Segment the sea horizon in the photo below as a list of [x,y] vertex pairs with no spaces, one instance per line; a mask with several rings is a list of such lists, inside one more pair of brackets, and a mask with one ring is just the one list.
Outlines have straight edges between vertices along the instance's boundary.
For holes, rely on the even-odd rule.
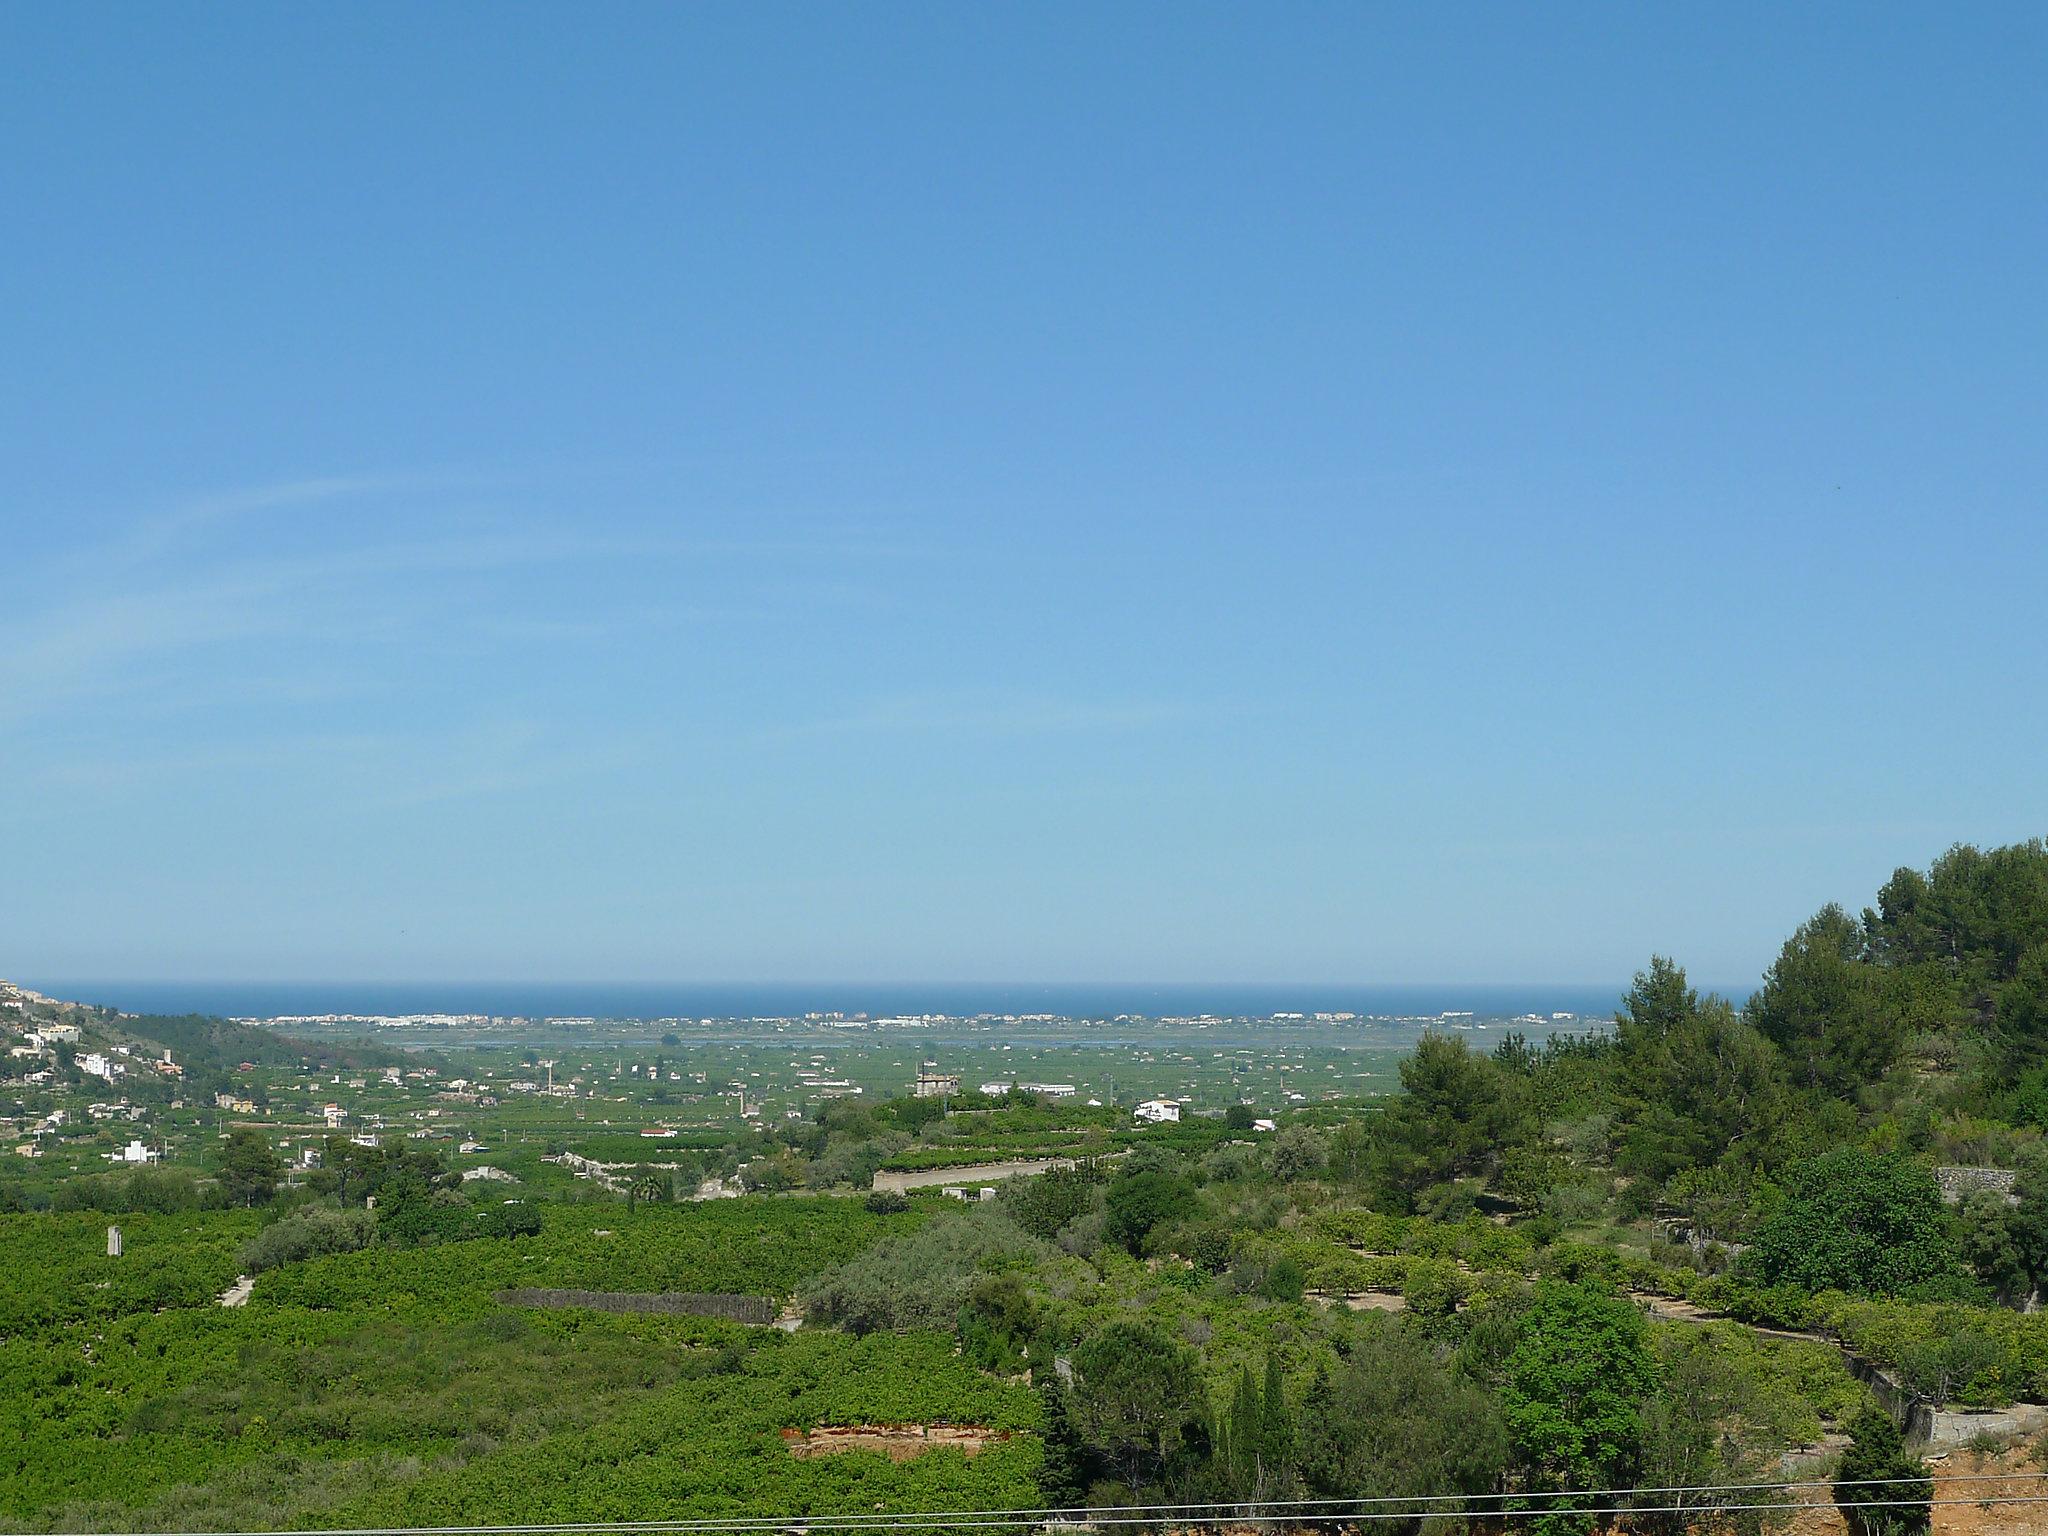
[[1586,1019],[1607,1019],[1627,990],[1628,983],[1359,983],[675,982],[109,980],[23,977],[19,983],[55,997],[138,1014],[200,1014],[263,1019],[298,1016],[446,1014],[520,1018],[597,1018],[618,1020],[783,1018],[833,1013],[874,1017],[1048,1014],[1071,1018],[1220,1016],[1249,1019],[1348,1012],[1361,1017],[1415,1018],[1464,1013],[1487,1018],[1566,1015]]

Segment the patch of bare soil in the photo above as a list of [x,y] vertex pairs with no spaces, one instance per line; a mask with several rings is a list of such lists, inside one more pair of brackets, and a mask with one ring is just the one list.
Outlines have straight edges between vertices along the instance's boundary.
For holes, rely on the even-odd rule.
[[907,1461],[934,1449],[954,1448],[971,1458],[986,1446],[1009,1439],[1011,1432],[970,1425],[902,1425],[874,1424],[849,1426],[820,1426],[808,1432],[787,1428],[780,1432],[786,1449],[799,1460],[854,1451],[875,1451],[896,1462]]
[[[1937,1500],[1962,1498],[1965,1502],[1934,1507],[1931,1536],[2048,1536],[2048,1504],[1999,1502],[2016,1498],[2048,1496],[2048,1479],[2021,1476],[2042,1471],[2023,1445],[1988,1454],[1960,1451],[1930,1459],[1930,1469],[1938,1476],[2001,1474],[1981,1481],[1935,1483]],[[1795,1490],[1796,1512],[1789,1524],[1780,1528],[1782,1536],[1849,1536],[1847,1525],[1833,1501],[1828,1487]],[[1274,1526],[1227,1525],[1201,1528],[1210,1536],[1274,1536]],[[1373,1527],[1335,1525],[1325,1528],[1321,1536],[1374,1536]],[[1493,1529],[1501,1536],[1517,1536],[1518,1523]],[[1627,1536],[1634,1528],[1624,1519],[1611,1536]],[[1786,1476],[1813,1476],[1811,1467],[1786,1471]],[[1700,1536],[1725,1530],[1717,1526],[1700,1528]],[[1193,1527],[1170,1536],[1199,1536]]]
[[1394,1292],[1355,1292],[1351,1293],[1309,1292],[1308,1298],[1321,1306],[1340,1305],[1354,1311],[1400,1312],[1406,1309],[1406,1302],[1404,1296]]
[[[1930,1468],[1938,1477],[1968,1474],[2005,1474],[1980,1481],[1935,1483],[1937,1500],[1968,1499],[1966,1503],[1938,1503],[1932,1512],[1932,1536],[2039,1536],[2048,1531],[2048,1504],[1999,1501],[2048,1495],[2048,1479],[2018,1476],[2042,1471],[2023,1446],[1986,1454],[1961,1451],[1930,1460]],[[1787,1531],[1787,1536],[1848,1536],[1848,1527],[1825,1487],[1801,1490],[1801,1507]]]

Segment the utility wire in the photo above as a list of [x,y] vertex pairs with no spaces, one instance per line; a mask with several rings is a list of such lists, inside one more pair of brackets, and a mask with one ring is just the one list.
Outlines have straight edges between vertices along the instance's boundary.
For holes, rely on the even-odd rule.
[[[1633,1485],[1602,1488],[1503,1492],[1463,1492],[1277,1500],[1216,1500],[1171,1504],[1036,1507],[949,1512],[965,1516],[1033,1518],[1084,1517],[1105,1513],[1193,1512],[1251,1507],[1278,1508],[1550,1499],[1616,1498],[1633,1495],[1673,1495],[1697,1493],[1731,1493],[1835,1487],[1840,1478],[1689,1485]],[[531,1536],[535,1533],[578,1533],[687,1531],[710,1525],[724,1528],[746,1516],[629,1521],[334,1529],[313,1531],[192,1533],[196,1536]],[[1930,1473],[1916,1476],[1853,1479],[1843,1486],[1870,1487],[1919,1483],[2034,1481],[2048,1477],[2048,1471],[1968,1473]],[[850,1511],[814,1517],[821,1520],[889,1522],[897,1519],[950,1513],[942,1510],[893,1514]],[[783,1517],[751,1517],[770,1524],[781,1523]]]
[[[1099,1526],[1147,1526],[1212,1522],[1245,1524],[1403,1520],[1434,1513],[1467,1513],[1488,1518],[1532,1517],[1554,1512],[1599,1515],[1675,1513],[1705,1515],[1786,1508],[1784,1500],[1725,1504],[1711,1501],[1601,1507],[1569,1505],[1482,1509],[1465,1508],[1477,1501],[1608,1498],[1631,1494],[1740,1493],[1831,1487],[1877,1488],[1895,1484],[2031,1481],[2048,1477],[2048,1472],[1995,1472],[1837,1481],[1819,1480],[1478,1494],[1458,1493],[1278,1501],[1251,1500],[1164,1505],[944,1511],[854,1512],[815,1515],[741,1516],[645,1521],[360,1528],[287,1532],[207,1532],[187,1536],[580,1536],[584,1533],[806,1531],[1011,1528],[1032,1524],[1063,1523]],[[1879,1508],[2048,1503],[2048,1495],[1985,1494],[1964,1497],[1854,1501],[1860,1508]],[[1391,1504],[1410,1506],[1398,1509],[1353,1507]],[[149,1536],[145,1533],[114,1533],[118,1536]]]
[[[794,1515],[688,1526],[697,1532],[829,1532],[878,1530],[1018,1530],[1051,1524],[1141,1528],[1214,1525],[1355,1524],[1414,1519],[1434,1514],[1472,1513],[1484,1519],[1532,1518],[1554,1513],[1593,1516],[1633,1516],[1668,1513],[1699,1517],[1753,1511],[1784,1511],[1787,1504],[1772,1502],[1707,1505],[1571,1507],[1473,1512],[1423,1508],[1393,1511],[1259,1514],[1237,1512],[1235,1506],[1210,1512],[1123,1517],[1110,1510],[1094,1510],[1087,1519],[1054,1513],[1048,1517],[977,1518],[974,1513],[892,1516],[879,1525],[874,1517],[856,1523],[830,1517]],[[2048,1495],[1856,1502],[1861,1509],[2048,1504]],[[186,1536],[282,1536],[272,1532],[252,1533],[190,1533]],[[412,1528],[389,1528],[378,1536],[416,1536]],[[326,1532],[310,1531],[283,1536],[333,1536]],[[158,1536],[162,1533],[110,1533],[114,1536]],[[476,1531],[507,1529],[477,1526]]]

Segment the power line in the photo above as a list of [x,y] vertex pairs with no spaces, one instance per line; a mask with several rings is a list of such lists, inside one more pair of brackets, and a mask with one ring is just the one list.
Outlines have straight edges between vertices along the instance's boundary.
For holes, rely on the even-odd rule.
[[[583,1536],[587,1533],[715,1533],[801,1530],[814,1532],[889,1529],[995,1529],[1056,1522],[1125,1527],[1222,1522],[1245,1524],[1372,1522],[1409,1519],[1432,1513],[1467,1513],[1492,1518],[1532,1517],[1554,1512],[1599,1515],[1676,1513],[1698,1515],[1786,1509],[1785,1500],[1727,1503],[1704,1501],[1659,1504],[1573,1505],[1472,1509],[1474,1502],[1612,1498],[1631,1494],[1748,1493],[1834,1487],[1877,1488],[1891,1485],[2039,1481],[2047,1472],[1990,1472],[1865,1479],[1844,1483],[1824,1479],[1508,1493],[1397,1495],[1326,1499],[958,1511],[844,1512],[835,1514],[683,1518],[674,1520],[357,1528],[287,1532],[205,1532],[187,1536]],[[1870,1509],[2048,1503],[2048,1495],[1981,1494],[1974,1496],[1925,1499],[1856,1500],[1857,1506]],[[1358,1506],[1407,1505],[1399,1510]]]
[[[852,1511],[815,1518],[882,1523],[923,1514],[1021,1518],[1071,1516],[1081,1518],[1101,1513],[1180,1512],[1224,1510],[1251,1507],[1273,1509],[1316,1506],[1340,1506],[1546,1499],[1614,1498],[1648,1494],[1730,1493],[1835,1487],[1840,1478],[1689,1485],[1633,1485],[1602,1488],[1503,1492],[1446,1492],[1411,1495],[1352,1496],[1289,1500],[1216,1500],[1171,1504],[1042,1507],[981,1510],[906,1512],[895,1514]],[[662,1520],[336,1529],[298,1532],[245,1532],[199,1533],[195,1536],[529,1536],[533,1533],[583,1533],[688,1531],[707,1524],[723,1526],[743,1517],[705,1517]],[[1916,1476],[1854,1479],[1844,1486],[1869,1487],[1923,1483],[2034,1481],[2048,1478],[2048,1471],[1971,1473],[1932,1473]],[[776,1522],[783,1517],[755,1517]]]
[[[1468,1511],[1453,1507],[1460,1501],[1445,1500],[1437,1508],[1361,1511],[1242,1513],[1236,1505],[1207,1512],[1123,1517],[1113,1509],[1092,1511],[1085,1520],[1073,1520],[1094,1527],[1166,1527],[1182,1524],[1354,1524],[1413,1519],[1434,1514],[1467,1514],[1490,1520],[1533,1518],[1551,1514],[1614,1516],[1670,1513],[1698,1517],[1753,1511],[1784,1511],[1797,1507],[1781,1501],[1711,1504],[1576,1506]],[[1027,1522],[939,1517],[897,1518],[883,1528],[873,1524],[854,1525],[795,1516],[766,1526],[710,1527],[706,1530],[801,1529],[808,1532],[888,1529],[1014,1529]],[[2048,1503],[2048,1494],[1921,1500],[1908,1499],[1855,1501],[1858,1509],[1914,1508]]]
[[[1179,1525],[1359,1524],[1412,1519],[1433,1514],[1472,1513],[1487,1519],[1532,1518],[1554,1513],[1613,1516],[1671,1513],[1692,1516],[1787,1510],[1788,1504],[1778,1501],[1725,1504],[1573,1506],[1511,1510],[1466,1511],[1444,1508],[1366,1511],[1247,1513],[1239,1506],[1224,1506],[1210,1511],[1136,1516],[1117,1515],[1114,1510],[1050,1511],[1037,1516],[1022,1514],[993,1518],[972,1512],[835,1517],[794,1514],[774,1517],[743,1517],[727,1522],[707,1522],[674,1528],[705,1533],[800,1532],[808,1533],[889,1530],[1014,1530],[1057,1523],[1103,1527],[1163,1528]],[[1856,1501],[1858,1509],[2048,1504],[2048,1494],[1941,1499]],[[184,1536],[333,1536],[332,1532],[188,1533]],[[559,1527],[483,1527],[432,1528],[482,1533],[520,1529],[551,1530]],[[393,1527],[374,1532],[372,1536],[421,1536],[417,1528]],[[101,1536],[157,1536],[161,1533],[97,1533]]]

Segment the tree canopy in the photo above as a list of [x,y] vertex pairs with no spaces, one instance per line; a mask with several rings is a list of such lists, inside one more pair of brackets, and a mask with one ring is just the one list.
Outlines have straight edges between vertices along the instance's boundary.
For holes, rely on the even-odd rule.
[[1866,1294],[1903,1294],[1933,1283],[1960,1279],[1962,1270],[1938,1187],[1926,1169],[1896,1154],[1874,1155],[1850,1146],[1797,1163],[1788,1172],[1782,1204],[1762,1225],[1744,1261],[1767,1284],[1791,1283],[1811,1292],[1833,1289]]

